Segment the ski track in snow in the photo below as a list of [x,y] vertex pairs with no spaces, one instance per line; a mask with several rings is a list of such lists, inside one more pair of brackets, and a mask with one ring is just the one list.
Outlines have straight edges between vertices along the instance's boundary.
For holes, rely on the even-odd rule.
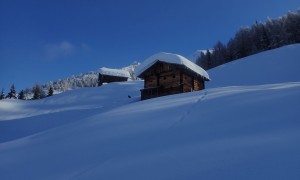
[[190,105],[185,108],[187,108],[179,118],[178,120],[174,121],[170,127],[168,128],[173,128],[173,127],[178,125],[184,121],[184,120],[188,118],[189,114],[194,110],[196,109],[197,104],[204,100],[207,95],[207,90],[203,90],[203,91],[199,93],[203,93],[202,92],[204,93],[198,97],[197,96],[195,102]]

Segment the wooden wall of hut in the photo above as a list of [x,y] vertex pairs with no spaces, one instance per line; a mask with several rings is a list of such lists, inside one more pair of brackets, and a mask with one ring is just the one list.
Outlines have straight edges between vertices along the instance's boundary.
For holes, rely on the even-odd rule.
[[103,84],[104,83],[119,82],[123,82],[128,80],[128,78],[126,77],[113,76],[107,75],[99,74],[98,83],[99,86]]
[[142,100],[160,96],[195,91],[199,90],[204,89],[204,80],[203,80],[195,75],[189,73],[187,69],[181,68],[180,66],[166,63],[158,62],[150,68],[144,73],[144,89],[141,90],[141,98]]

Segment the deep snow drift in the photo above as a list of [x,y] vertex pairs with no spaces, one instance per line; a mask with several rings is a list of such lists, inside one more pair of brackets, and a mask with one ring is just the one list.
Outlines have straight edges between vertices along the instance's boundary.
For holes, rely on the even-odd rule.
[[[0,179],[139,179],[296,179],[300,179],[300,146],[299,142],[300,134],[300,101],[300,72],[292,67],[300,67],[299,57],[300,45],[294,45],[263,53],[215,69],[210,74],[213,81],[206,84],[217,88],[209,88],[203,91],[162,97],[143,101],[139,101],[139,90],[143,85],[143,81],[134,81],[123,83],[114,83],[95,88],[80,89],[38,101],[20,101],[8,100],[0,101]],[[272,69],[283,64],[276,60],[277,57],[289,55],[284,61],[287,68],[280,69],[280,80],[272,77],[277,77]],[[250,70],[256,76],[264,74],[263,79],[253,79],[247,84],[247,80],[242,73]],[[265,64],[268,68],[263,68],[263,73],[255,68],[261,64]],[[228,80],[229,86],[223,85],[223,80]],[[233,73],[236,83],[230,78]],[[242,72],[235,68],[245,68]]]

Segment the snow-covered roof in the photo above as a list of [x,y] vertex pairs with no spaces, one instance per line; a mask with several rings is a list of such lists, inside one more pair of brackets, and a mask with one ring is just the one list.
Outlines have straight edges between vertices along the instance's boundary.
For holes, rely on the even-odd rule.
[[140,65],[135,69],[135,73],[138,77],[139,76],[144,72],[158,61],[174,64],[182,65],[199,75],[204,77],[209,80],[210,80],[208,73],[203,69],[199,66],[192,62],[186,58],[182,56],[177,54],[167,53],[162,52],[153,55],[147,59]]
[[99,73],[105,75],[114,76],[121,77],[125,77],[129,78],[131,77],[129,72],[125,70],[121,69],[114,69],[103,67],[99,69]]

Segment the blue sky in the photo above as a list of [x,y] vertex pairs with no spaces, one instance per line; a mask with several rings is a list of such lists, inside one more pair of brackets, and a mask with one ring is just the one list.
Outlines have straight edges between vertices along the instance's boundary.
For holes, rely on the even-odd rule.
[[198,49],[207,49],[213,46],[218,40],[225,42],[234,35],[237,30],[242,26],[252,25],[255,21],[265,21],[267,17],[276,18],[290,11],[295,11],[300,8],[300,0],[279,0],[275,1],[253,0],[229,0],[225,1],[217,0],[186,0],[182,1],[146,0],[65,0],[0,0],[0,89],[4,88],[7,94],[12,83],[14,83],[18,91],[24,88],[30,87],[36,83],[42,83],[63,78],[103,67],[119,68],[130,64],[134,61],[142,61],[153,54],[159,52],[169,52],[188,56]]

